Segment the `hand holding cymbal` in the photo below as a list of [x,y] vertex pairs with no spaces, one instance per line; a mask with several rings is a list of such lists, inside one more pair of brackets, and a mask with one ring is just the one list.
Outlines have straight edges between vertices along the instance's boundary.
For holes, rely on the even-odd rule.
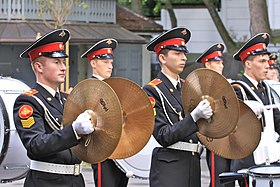
[[200,133],[208,137],[215,138],[221,138],[226,136],[231,133],[234,129],[237,123],[239,115],[239,106],[237,98],[235,93],[232,87],[228,81],[224,77],[218,73],[212,70],[204,68],[200,68],[192,72],[188,75],[184,84],[182,88],[182,101],[184,110],[186,114],[191,113],[198,104],[198,103],[204,99],[208,100],[212,109],[213,113],[212,117],[208,120],[204,119],[199,119],[197,123]]
[[94,132],[91,134],[82,136],[80,143],[76,146],[71,148],[76,156],[80,159],[87,162],[91,163],[95,163],[100,162],[108,158],[113,152],[117,146],[120,139],[122,128],[122,113],[121,106],[119,100],[117,96],[111,87],[106,83],[97,79],[89,78],[77,84],[71,92],[67,99],[64,107],[63,118],[63,126],[66,126],[72,123],[77,117],[80,113],[86,110],[92,110],[89,113],[91,117],[92,123],[94,126]]

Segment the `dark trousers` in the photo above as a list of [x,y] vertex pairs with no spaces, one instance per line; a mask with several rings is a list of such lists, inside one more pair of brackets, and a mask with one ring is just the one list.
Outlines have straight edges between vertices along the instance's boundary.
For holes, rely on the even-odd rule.
[[[223,173],[224,172],[230,172],[231,163],[231,159],[227,159],[214,154],[212,154],[212,152],[207,149],[206,156],[207,164],[209,169],[210,175],[210,183],[209,187],[212,187],[212,183],[214,182],[215,186],[216,187],[233,187],[235,186],[235,182],[228,183],[224,184],[220,184],[219,178],[219,174]],[[214,181],[213,182],[212,180],[212,170],[214,170]],[[214,161],[213,159],[214,164],[214,168],[212,165],[212,161],[213,155],[214,155]]]
[[[120,170],[113,160],[108,159],[101,163],[101,187],[126,187],[128,183],[128,179],[123,171]],[[95,186],[97,187],[98,185],[98,164],[92,164],[92,169],[93,167]]]

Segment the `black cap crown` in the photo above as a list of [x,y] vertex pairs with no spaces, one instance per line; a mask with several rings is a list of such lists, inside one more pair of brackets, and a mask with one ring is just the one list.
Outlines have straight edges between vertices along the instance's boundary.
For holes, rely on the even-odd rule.
[[68,41],[70,37],[70,33],[68,30],[64,29],[58,29],[46,34],[39,38],[25,49],[20,55],[21,58],[27,58],[29,57],[31,61],[41,56],[42,56],[53,58],[65,58],[69,56],[64,52],[64,44]]
[[268,63],[269,63],[270,68],[275,68],[279,66],[277,62],[277,60],[278,56],[274,53],[270,55],[269,58],[270,58]]
[[81,58],[87,58],[90,60],[94,59],[92,58],[97,58],[104,59],[113,58],[113,50],[117,47],[118,43],[115,39],[109,38],[108,39],[104,39],[100,41],[95,44],[83,54],[82,53]]
[[202,54],[196,61],[196,62],[201,63],[205,63],[209,61],[218,61],[223,60],[223,55],[224,45],[220,43],[213,45],[204,52]]
[[178,27],[171,29],[160,35],[147,44],[147,50],[156,52],[157,55],[162,49],[169,49],[174,50],[187,52],[186,44],[189,40],[191,36],[191,32],[187,29],[183,27]]
[[253,37],[246,43],[244,44],[238,52],[233,55],[234,60],[243,61],[249,56],[252,55],[267,54],[271,54],[267,51],[267,46],[269,42],[270,37],[268,33],[259,33]]

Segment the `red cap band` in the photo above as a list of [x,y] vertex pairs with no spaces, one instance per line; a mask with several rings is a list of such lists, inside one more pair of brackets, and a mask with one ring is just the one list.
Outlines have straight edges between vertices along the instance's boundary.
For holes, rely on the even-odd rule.
[[170,46],[174,45],[183,46],[185,45],[185,40],[181,38],[174,38],[167,40],[160,43],[155,46],[154,49],[157,55],[162,49],[162,47],[166,46]]
[[269,59],[268,64],[271,65],[275,64],[275,60],[270,60]]
[[62,50],[64,50],[64,44],[61,42],[54,42],[56,43],[51,43],[44,45],[41,46],[32,50],[28,53],[31,61],[32,61],[39,57],[39,55],[40,57],[42,52],[52,52]]
[[221,51],[216,51],[214,52],[209,54],[203,58],[202,57],[202,61],[201,59],[202,63],[206,63],[208,60],[209,59],[216,58],[214,57],[219,57],[223,56]]
[[113,54],[113,52],[112,48],[104,48],[94,51],[93,52],[88,54],[87,56],[89,60],[92,60],[95,56],[107,54]]
[[251,56],[251,52],[256,50],[258,49],[262,49],[260,50],[266,49],[266,45],[263,43],[259,43],[257,44],[256,44],[248,48],[241,53],[240,52],[240,57],[241,61],[242,61],[248,57],[250,54]]

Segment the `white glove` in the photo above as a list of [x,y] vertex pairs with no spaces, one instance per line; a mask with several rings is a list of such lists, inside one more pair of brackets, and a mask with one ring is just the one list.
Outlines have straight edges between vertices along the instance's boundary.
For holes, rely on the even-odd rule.
[[260,102],[253,100],[245,100],[244,102],[247,106],[251,108],[251,110],[255,113],[257,117],[261,117],[262,114],[264,110],[264,108],[263,104],[260,103]]
[[93,132],[94,130],[93,124],[91,122],[91,117],[86,110],[85,112],[81,113],[72,124],[73,128],[76,132],[77,134],[81,135],[85,134],[89,134]]
[[210,104],[207,99],[205,99],[201,101],[200,102],[197,106],[190,114],[195,122],[197,122],[200,118],[209,119],[213,114],[212,108],[211,108]]

